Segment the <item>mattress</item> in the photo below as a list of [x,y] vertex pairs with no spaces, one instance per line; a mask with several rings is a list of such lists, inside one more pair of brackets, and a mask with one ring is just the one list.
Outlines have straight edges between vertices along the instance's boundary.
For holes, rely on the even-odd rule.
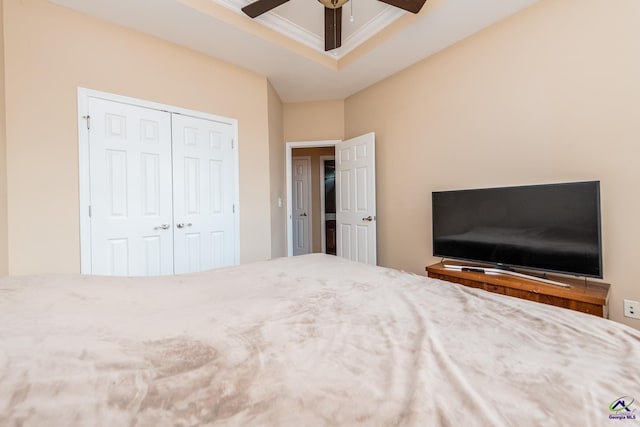
[[397,426],[571,426],[638,425],[640,421],[640,331],[594,316],[478,290],[391,269],[363,265],[328,255],[309,255],[257,263],[196,274],[169,277],[127,278],[58,275],[17,277],[0,279],[0,425],[5,426]]

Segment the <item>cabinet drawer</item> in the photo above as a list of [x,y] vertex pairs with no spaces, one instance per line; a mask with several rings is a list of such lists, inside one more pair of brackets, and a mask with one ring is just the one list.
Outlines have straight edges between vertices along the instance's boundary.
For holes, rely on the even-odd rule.
[[487,291],[500,294],[506,294],[507,290],[505,287],[497,285],[486,283],[485,283],[483,288]]
[[532,282],[531,280],[518,278],[487,275],[481,272],[467,271],[452,271],[444,267],[442,263],[440,263],[427,267],[428,276],[434,278],[456,283],[464,286],[481,289],[489,292],[496,293],[546,304],[600,316],[607,316],[608,310],[608,297],[610,285],[605,283],[583,281],[583,280],[563,278],[562,281],[571,285],[569,289]]

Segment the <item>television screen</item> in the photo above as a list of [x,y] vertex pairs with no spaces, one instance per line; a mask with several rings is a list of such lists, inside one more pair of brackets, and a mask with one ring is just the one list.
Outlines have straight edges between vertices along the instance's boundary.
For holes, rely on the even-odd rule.
[[432,192],[433,246],[433,256],[488,263],[502,267],[517,267],[591,277],[602,278],[599,181],[450,191]]

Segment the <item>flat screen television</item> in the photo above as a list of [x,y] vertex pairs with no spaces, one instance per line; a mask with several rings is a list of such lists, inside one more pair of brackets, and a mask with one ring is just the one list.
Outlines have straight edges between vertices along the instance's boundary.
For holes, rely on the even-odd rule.
[[600,217],[600,186],[598,181],[447,191],[432,192],[433,246],[433,256],[486,263],[502,268],[519,268],[555,272],[579,276],[602,278],[601,222]]

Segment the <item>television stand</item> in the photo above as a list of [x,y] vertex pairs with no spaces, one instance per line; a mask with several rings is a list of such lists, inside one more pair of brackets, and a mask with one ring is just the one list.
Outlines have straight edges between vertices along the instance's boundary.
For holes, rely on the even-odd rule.
[[[442,262],[425,267],[429,277],[443,280],[469,287],[482,289],[491,292],[547,304],[608,318],[608,301],[610,285],[606,283],[554,276],[549,276],[549,280],[555,281],[569,285],[571,287],[563,287],[540,282],[538,278],[526,278],[510,275],[505,271],[498,270],[501,274],[489,274],[484,272],[487,267],[446,261],[447,269]],[[458,265],[455,269],[451,269],[451,265]]]
[[494,275],[499,275],[503,274],[517,277],[525,279],[537,281],[556,286],[562,286],[560,287],[571,288],[570,284],[532,275],[520,273],[511,269],[506,269],[486,267],[471,267],[455,264],[443,263],[444,268],[457,271],[467,271],[476,272]]

